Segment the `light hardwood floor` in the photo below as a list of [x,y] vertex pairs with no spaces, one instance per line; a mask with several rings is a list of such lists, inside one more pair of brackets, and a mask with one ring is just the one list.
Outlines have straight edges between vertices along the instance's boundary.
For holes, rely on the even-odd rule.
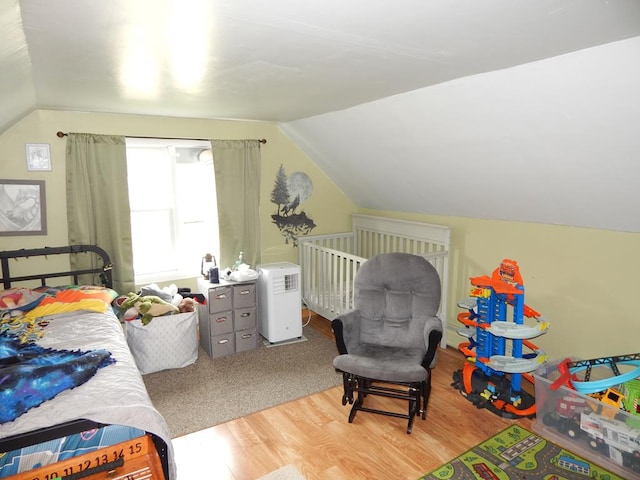
[[[256,413],[198,432],[174,440],[179,480],[207,479],[226,480],[252,480],[291,463],[309,480],[354,480],[365,479],[414,480],[515,422],[530,430],[532,421],[528,419],[506,420],[484,409],[478,409],[450,386],[453,372],[463,367],[464,358],[456,349],[440,349],[437,367],[433,370],[432,391],[426,419],[416,418],[412,434],[406,434],[406,420],[359,412],[351,425],[347,420],[350,407],[341,405],[342,387],[338,387]],[[329,320],[313,316],[310,326],[332,337]],[[394,400],[368,396],[366,405],[394,408]],[[404,404],[400,404],[399,411],[405,409]]]

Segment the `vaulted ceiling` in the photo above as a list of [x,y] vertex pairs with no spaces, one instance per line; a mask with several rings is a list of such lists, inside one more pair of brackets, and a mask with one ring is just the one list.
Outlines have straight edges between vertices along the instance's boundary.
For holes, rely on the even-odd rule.
[[32,109],[39,108],[276,122],[359,206],[392,210],[562,224],[640,232],[637,191],[640,114],[640,2],[636,0],[389,0],[320,1],[262,0],[63,0],[0,0],[0,133]]

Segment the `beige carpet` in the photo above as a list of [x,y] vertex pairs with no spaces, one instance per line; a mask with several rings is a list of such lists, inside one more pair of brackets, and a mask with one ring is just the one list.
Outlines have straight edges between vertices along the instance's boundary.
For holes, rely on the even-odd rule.
[[258,480],[305,480],[305,478],[297,469],[294,465],[287,465],[277,470],[259,478]]
[[339,385],[342,380],[333,368],[332,361],[337,351],[334,343],[310,327],[305,327],[303,333],[307,341],[268,348],[262,344],[255,350],[213,360],[200,348],[198,360],[192,365],[182,368],[153,373],[143,376],[149,394],[154,405],[167,421],[172,438],[204,429],[236,418]]

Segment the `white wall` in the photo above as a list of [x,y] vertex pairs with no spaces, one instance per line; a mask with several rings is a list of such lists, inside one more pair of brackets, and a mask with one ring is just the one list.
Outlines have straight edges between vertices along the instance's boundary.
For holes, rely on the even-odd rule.
[[640,189],[637,184],[640,177],[640,100],[638,96],[640,81],[640,36],[635,38],[508,69],[460,79],[335,112],[288,123],[281,127],[336,183],[359,207],[441,215],[566,225],[635,232],[640,232]]

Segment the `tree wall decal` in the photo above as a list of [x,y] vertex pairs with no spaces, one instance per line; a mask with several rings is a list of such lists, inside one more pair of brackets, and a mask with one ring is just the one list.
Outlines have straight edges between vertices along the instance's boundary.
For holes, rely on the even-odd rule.
[[271,193],[271,202],[277,205],[275,214],[271,215],[272,221],[278,228],[285,239],[286,244],[292,243],[296,247],[298,236],[307,235],[316,226],[312,219],[309,218],[304,211],[296,212],[300,205],[311,195],[313,187],[311,180],[304,172],[295,172],[288,176],[286,174],[282,164],[277,171],[273,189]]

